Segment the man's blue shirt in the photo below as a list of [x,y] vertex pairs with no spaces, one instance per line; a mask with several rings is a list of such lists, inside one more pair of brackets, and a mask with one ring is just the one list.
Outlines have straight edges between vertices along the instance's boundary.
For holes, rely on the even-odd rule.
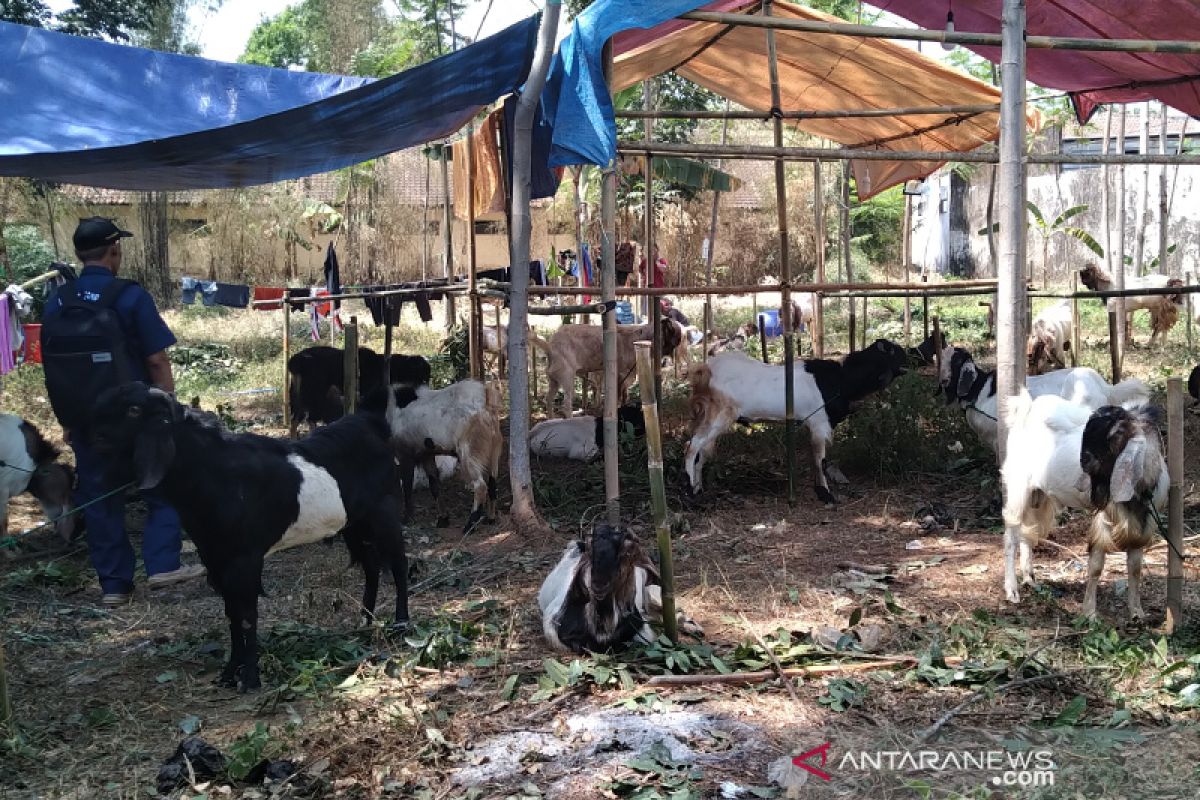
[[[140,356],[136,365],[139,374],[134,377],[138,380],[149,381],[144,362],[147,357],[164,350],[177,342],[176,338],[161,317],[150,294],[141,285],[131,285],[121,292],[113,307],[135,354]],[[100,266],[84,266],[75,285],[78,295],[85,301],[94,302],[98,300],[101,292],[115,277],[108,269]],[[49,319],[61,311],[62,303],[57,291],[47,302],[42,320]]]

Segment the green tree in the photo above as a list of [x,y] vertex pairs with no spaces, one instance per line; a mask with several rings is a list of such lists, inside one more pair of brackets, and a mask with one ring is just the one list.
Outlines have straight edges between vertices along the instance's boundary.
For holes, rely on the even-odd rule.
[[155,14],[159,6],[168,0],[75,0],[74,6],[57,15],[55,29],[69,34],[128,43],[136,33],[148,31],[153,25]]
[[312,42],[308,31],[305,11],[302,5],[287,7],[275,17],[263,19],[252,32],[247,43],[245,52],[238,58],[238,62],[281,68],[296,66],[306,67],[312,56]]
[[0,0],[0,20],[35,27],[44,27],[49,21],[52,16],[50,10],[46,3],[39,0]]

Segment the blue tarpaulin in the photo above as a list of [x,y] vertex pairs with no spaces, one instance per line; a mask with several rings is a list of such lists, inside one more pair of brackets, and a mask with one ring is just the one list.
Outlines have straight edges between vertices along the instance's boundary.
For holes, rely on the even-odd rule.
[[475,44],[412,69],[378,81],[225,63],[111,44],[0,22],[0,174],[122,189],[169,190],[244,186],[284,180],[336,169],[451,134],[485,106],[523,85],[532,60],[541,15],[535,15]]
[[621,31],[638,28],[649,28],[705,4],[705,0],[596,0],[573,21],[571,34],[562,42],[552,65],[542,100],[543,107],[554,128],[550,166],[565,166],[586,163],[604,166],[616,156],[616,135],[614,111],[603,76],[602,49],[608,39]]

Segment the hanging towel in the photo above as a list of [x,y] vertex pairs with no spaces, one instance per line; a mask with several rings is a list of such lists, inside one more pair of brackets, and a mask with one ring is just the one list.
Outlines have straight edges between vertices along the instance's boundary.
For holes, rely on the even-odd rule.
[[[503,213],[505,209],[505,196],[502,180],[501,161],[498,140],[498,130],[502,113],[499,109],[487,117],[472,138],[474,145],[474,173],[473,177],[474,211],[477,216],[489,213]],[[452,145],[452,155],[454,215],[462,220],[468,218],[467,177],[467,141],[465,137]]]
[[529,268],[529,279],[530,285],[545,286],[547,283],[546,271],[543,262],[539,260],[530,261]]
[[426,292],[417,292],[413,297],[415,303],[419,314],[422,321],[427,323],[433,320],[433,314],[430,303],[430,293]]
[[189,305],[195,304],[196,292],[200,292],[203,305],[210,307],[215,305],[215,298],[217,291],[217,283],[210,281],[204,281],[185,276],[181,278],[181,303]]
[[[338,295],[342,294],[340,282],[340,269],[336,252],[332,241],[328,245],[323,269],[326,284],[325,288],[329,294]],[[340,300],[334,300],[334,309],[340,309]]]
[[[282,300],[286,289],[279,287],[264,287],[256,286],[253,290],[253,298],[255,301],[274,300]],[[259,310],[264,311],[277,310],[282,307],[282,302],[269,304],[260,306],[254,306]]]
[[205,305],[217,305],[235,308],[245,308],[249,303],[250,288],[246,285],[230,284],[217,282],[212,284],[214,289],[211,295],[206,291],[203,297]]

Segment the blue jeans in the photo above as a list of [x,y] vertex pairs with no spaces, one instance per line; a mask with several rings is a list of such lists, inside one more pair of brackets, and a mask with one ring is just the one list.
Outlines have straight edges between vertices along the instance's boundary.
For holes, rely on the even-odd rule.
[[[122,492],[87,507],[82,512],[86,520],[87,540],[91,559],[104,593],[127,593],[132,591],[135,565],[134,552],[125,530],[126,493]],[[141,493],[149,511],[143,529],[142,554],[147,576],[173,571],[180,567],[181,529],[178,514],[156,491]],[[73,502],[78,506],[102,495],[114,488],[107,482],[104,462],[86,442],[71,441],[75,455],[78,480]],[[77,433],[72,439],[83,439]]]

